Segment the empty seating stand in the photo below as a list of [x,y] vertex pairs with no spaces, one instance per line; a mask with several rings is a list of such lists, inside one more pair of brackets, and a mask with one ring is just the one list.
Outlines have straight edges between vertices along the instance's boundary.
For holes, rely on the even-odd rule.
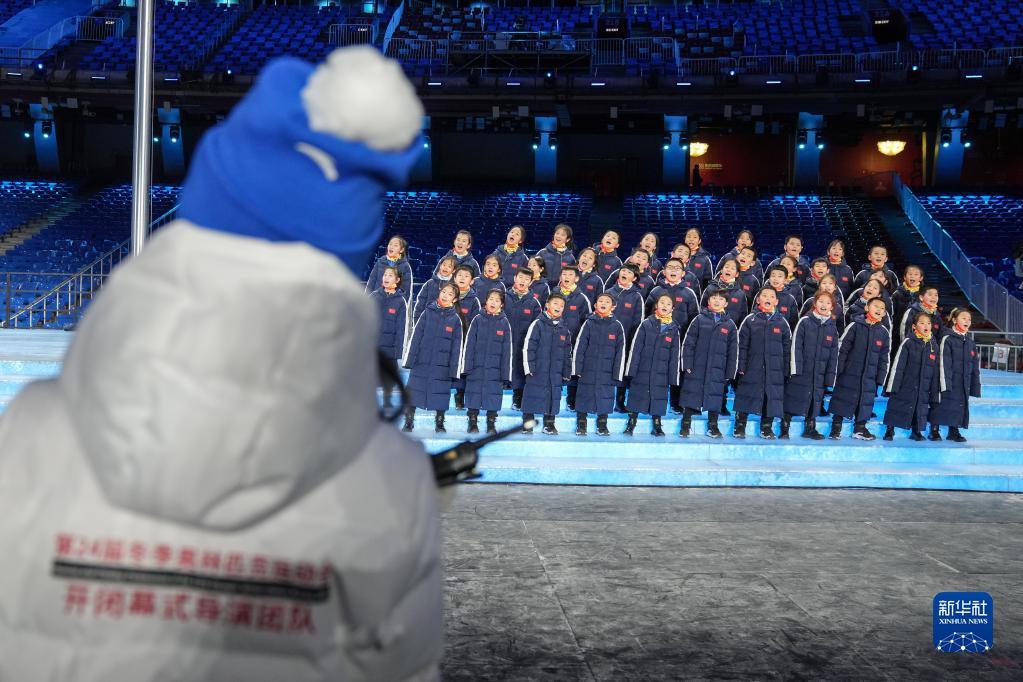
[[[171,2],[162,2],[155,5],[154,28],[154,67],[156,71],[177,72],[197,67],[206,43],[224,30],[241,10],[237,6],[227,7],[210,4],[200,4],[178,5]],[[109,37],[102,41],[90,52],[80,58],[77,68],[88,71],[122,72],[133,66],[136,56],[136,36]]]
[[[738,232],[747,228],[754,233],[761,260],[765,266],[780,254],[787,234],[799,234],[804,240],[804,255],[811,259],[824,255],[829,242],[836,237],[846,241],[848,263],[856,270],[873,243],[893,244],[868,198],[803,194],[767,194],[760,196],[732,197],[703,194],[639,194],[625,199],[622,223],[622,244],[631,248],[647,230],[660,234],[662,254],[667,254],[674,243],[681,242],[688,227],[698,227],[703,234],[704,247],[716,259],[734,247]],[[904,262],[900,254],[890,246],[890,259],[896,268]]]
[[934,194],[918,196],[924,207],[941,226],[954,238],[963,251],[978,268],[1001,283],[1018,296],[1023,297],[1019,289],[1022,280],[1016,277],[1011,256],[1014,246],[1023,239],[1023,196],[1013,196],[1002,194]]
[[[131,185],[121,185],[101,190],[70,213],[0,257],[0,272],[37,273],[12,279],[11,310],[16,309],[31,302],[42,293],[56,285],[128,238],[131,218]],[[156,185],[152,189],[152,216],[158,217],[172,208],[177,202],[179,188],[175,186]],[[33,214],[37,215],[52,207],[53,203],[72,194],[68,188],[57,183],[23,183],[39,185],[56,185],[47,204],[41,198]],[[0,183],[1,188],[9,183]],[[0,296],[6,297],[6,290]],[[0,305],[0,311],[7,308]]]
[[351,20],[344,9],[338,7],[296,6],[287,5],[277,6],[264,5],[257,8],[241,22],[234,34],[213,56],[205,66],[206,73],[231,72],[242,75],[255,75],[272,58],[285,55],[293,55],[314,62],[323,60],[333,47],[329,42],[329,27],[333,24],[345,23]]
[[549,241],[555,225],[565,223],[584,231],[588,226],[592,199],[579,193],[535,192],[466,193],[442,191],[387,192],[385,218],[386,230],[376,255],[382,255],[389,237],[394,234],[402,234],[409,243],[409,258],[413,268],[415,281],[422,282],[430,277],[439,258],[451,247],[455,233],[462,229],[470,231],[474,238],[472,251],[479,261],[503,242],[508,229],[515,224],[523,225],[527,233],[527,251],[531,253],[544,247]]

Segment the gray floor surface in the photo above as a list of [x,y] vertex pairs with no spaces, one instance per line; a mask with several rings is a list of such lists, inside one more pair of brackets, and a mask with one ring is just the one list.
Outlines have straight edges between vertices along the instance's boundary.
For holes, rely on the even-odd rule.
[[[1023,495],[916,491],[764,489],[611,488],[472,484],[463,486],[445,515],[447,653],[442,671],[446,680],[917,679],[1023,679]],[[987,591],[995,601],[995,643],[988,654],[943,654],[932,650],[932,598],[940,591]]]

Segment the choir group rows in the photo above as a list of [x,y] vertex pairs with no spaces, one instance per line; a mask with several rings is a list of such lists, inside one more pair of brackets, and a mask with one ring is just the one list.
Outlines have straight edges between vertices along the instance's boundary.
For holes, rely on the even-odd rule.
[[888,267],[887,247],[875,244],[859,273],[846,264],[844,242],[834,239],[823,257],[808,260],[799,235],[789,235],[778,258],[763,269],[750,230],[738,233],[735,247],[713,264],[698,228],[689,228],[662,263],[658,234],[646,233],[624,261],[618,254],[620,234],[609,229],[598,243],[576,252],[571,226],[557,225],[547,246],[530,256],[524,250],[525,230],[517,225],[480,266],[472,254],[472,234],[462,230],[413,300],[413,275],[403,237],[392,237],[366,284],[381,312],[381,354],[409,370],[404,430],[412,431],[416,408],[435,411],[435,430],[443,432],[453,389],[456,409],[468,409],[468,432],[478,432],[480,412],[486,412],[486,431],[494,432],[505,389],[512,388],[512,407],[521,412],[526,433],[535,414],[543,414],[543,433],[556,435],[555,419],[567,384],[567,407],[577,413],[576,435],[586,435],[588,414],[596,415],[596,433],[609,436],[607,420],[611,411],[628,412],[627,436],[634,432],[640,413],[652,416],[652,435],[663,436],[662,419],[670,409],[681,414],[679,436],[691,436],[693,415],[708,412],[707,436],[719,439],[718,415],[728,415],[728,389],[733,388],[733,436],[744,439],[748,416],[759,415],[761,438],[775,439],[774,419],[780,419],[780,438],[788,438],[792,417],[804,418],[803,436],[817,441],[826,437],[815,428],[818,415],[832,415],[830,439],[840,438],[843,418],[852,419],[855,439],[875,440],[867,427],[879,389],[889,397],[884,417],[885,439],[892,440],[896,428],[910,429],[910,438],[920,441],[929,422],[929,440],[941,440],[938,425],[948,426],[948,440],[965,441],[959,429],[968,427],[970,397],[980,396],[979,359],[970,332],[971,312],[960,308],[941,315],[938,288],[925,282],[920,266],[906,266],[901,278]]

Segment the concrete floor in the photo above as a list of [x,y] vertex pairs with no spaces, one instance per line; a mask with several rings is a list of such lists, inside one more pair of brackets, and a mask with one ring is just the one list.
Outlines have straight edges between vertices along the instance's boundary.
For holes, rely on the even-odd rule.
[[[462,487],[446,516],[447,652],[443,670],[446,680],[914,679],[1023,679],[1023,495],[916,491],[841,490],[617,488],[470,484]],[[939,591],[988,591],[995,601],[995,643],[989,654],[944,654],[931,650],[931,600]]]

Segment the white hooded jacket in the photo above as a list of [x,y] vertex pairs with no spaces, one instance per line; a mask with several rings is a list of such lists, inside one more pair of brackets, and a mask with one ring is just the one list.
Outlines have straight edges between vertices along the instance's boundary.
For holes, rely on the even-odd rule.
[[437,678],[443,631],[439,520],[432,471],[422,447],[378,419],[376,404],[376,310],[353,275],[334,257],[301,243],[276,243],[219,233],[178,220],[158,233],[142,255],[119,267],[82,322],[59,378],[28,385],[0,419],[0,543],[5,549],[0,577],[0,682],[151,680],[416,680]]

